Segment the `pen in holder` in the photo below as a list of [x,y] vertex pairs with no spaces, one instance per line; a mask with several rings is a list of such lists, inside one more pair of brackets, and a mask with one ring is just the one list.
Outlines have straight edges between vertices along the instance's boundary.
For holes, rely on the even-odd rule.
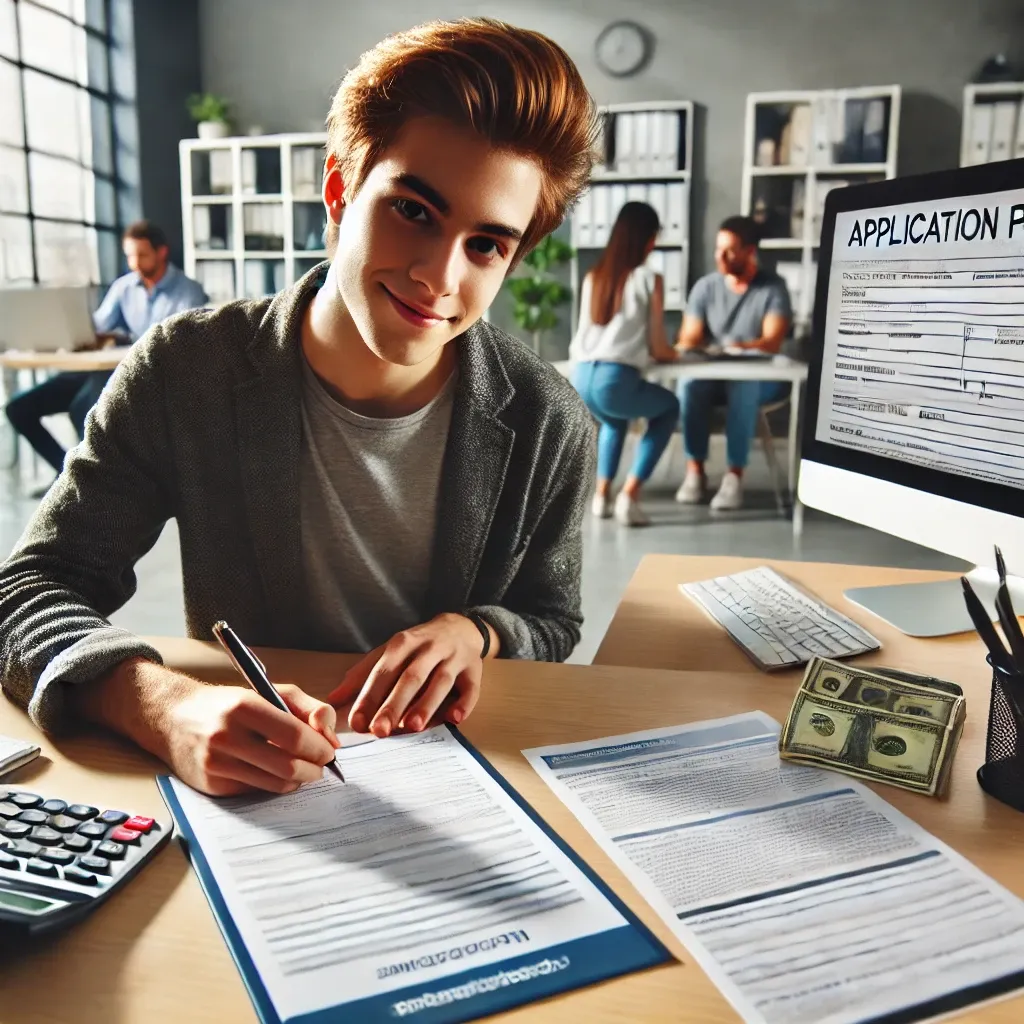
[[[1024,811],[1024,676],[993,665],[993,676],[986,746],[985,763],[977,772],[978,783],[988,794],[1019,811]],[[989,664],[993,664],[991,657],[986,657]]]

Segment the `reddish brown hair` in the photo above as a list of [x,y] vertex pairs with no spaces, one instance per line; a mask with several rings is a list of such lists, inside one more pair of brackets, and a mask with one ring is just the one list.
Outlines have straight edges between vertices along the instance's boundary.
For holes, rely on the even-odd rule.
[[543,35],[488,18],[469,18],[452,21],[433,21],[386,38],[364,54],[344,78],[335,96],[327,121],[327,152],[336,158],[347,192],[356,192],[409,117],[427,115],[442,116],[456,124],[474,130],[499,147],[537,161],[544,179],[537,210],[517,251],[513,266],[558,225],[585,187],[591,171],[598,126],[595,106],[575,65],[563,49]]
[[603,325],[610,321],[619,307],[625,282],[632,270],[646,261],[648,246],[660,229],[660,221],[654,208],[645,203],[630,201],[621,208],[610,235],[608,243],[590,274],[591,280],[591,319],[594,324]]

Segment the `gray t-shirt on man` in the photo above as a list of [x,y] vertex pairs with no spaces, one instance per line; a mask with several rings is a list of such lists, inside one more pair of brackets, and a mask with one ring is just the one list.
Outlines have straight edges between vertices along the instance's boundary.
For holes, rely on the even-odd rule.
[[312,633],[319,648],[342,652],[365,652],[387,641],[394,633],[423,621],[435,533],[442,464],[451,419],[455,374],[430,404],[410,415],[397,418],[371,418],[353,412],[338,401],[303,358],[302,441],[300,460],[300,518],[303,567]]
[[718,343],[752,341],[761,337],[764,317],[768,314],[778,314],[788,318],[792,316],[790,297],[785,283],[781,277],[761,268],[744,293],[737,293],[730,289],[723,274],[714,272],[701,277],[692,288],[685,313],[703,321],[706,329],[705,341]]

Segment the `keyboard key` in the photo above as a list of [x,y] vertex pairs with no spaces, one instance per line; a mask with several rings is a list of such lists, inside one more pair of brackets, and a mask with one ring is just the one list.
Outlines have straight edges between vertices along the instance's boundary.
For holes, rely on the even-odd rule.
[[42,810],[37,809],[33,810],[25,810],[18,814],[18,820],[31,825],[43,825],[47,823],[49,819],[49,815]]
[[80,824],[78,820],[65,814],[57,814],[53,816],[48,823],[50,827],[60,832],[67,833],[73,832],[77,830]]
[[42,852],[42,848],[38,845],[32,842],[25,840],[18,840],[8,845],[5,849],[6,854],[25,859],[38,856]]
[[107,841],[98,844],[96,848],[95,853],[109,859],[122,859],[125,855],[125,847],[119,843]]
[[52,815],[63,813],[66,809],[67,805],[65,801],[58,799],[48,799],[40,805],[40,810]]
[[108,830],[107,826],[97,821],[90,821],[78,827],[78,834],[85,836],[92,839],[100,839],[104,838]]
[[20,861],[15,857],[9,856],[5,850],[0,850],[0,868],[11,870],[20,870]]
[[22,812],[22,808],[8,801],[4,801],[0,803],[0,819],[16,818]]
[[133,844],[139,841],[141,833],[125,826],[118,826],[109,832],[108,839],[121,843]]
[[9,801],[14,804],[23,809],[36,807],[43,802],[43,798],[36,794],[15,791],[9,795]]
[[124,823],[124,827],[142,833],[147,833],[154,827],[155,823],[154,819],[148,817],[135,815],[131,817]]
[[62,845],[66,849],[78,853],[84,853],[90,850],[93,841],[87,837],[79,835],[64,835]]
[[23,822],[13,820],[9,820],[0,825],[0,834],[12,839],[18,839],[27,835],[31,830],[31,826]]
[[40,859],[63,866],[71,865],[75,858],[74,854],[68,851],[60,849],[44,849],[40,855]]
[[58,846],[64,837],[58,832],[46,826],[37,826],[32,831],[30,838],[33,841],[45,846]]
[[79,804],[72,804],[66,808],[65,813],[70,816],[82,820],[87,820],[93,818],[98,813],[98,809],[89,805]]
[[26,870],[35,874],[53,877],[58,877],[58,871],[55,865],[41,860],[33,859],[27,862],[25,866]]
[[110,870],[110,864],[108,860],[99,856],[84,856],[79,858],[78,865],[82,868],[98,874],[108,874]]
[[92,886],[97,884],[97,880],[94,874],[89,873],[73,866],[64,868],[63,876],[66,881],[72,882],[81,885]]
[[128,819],[129,815],[125,812],[117,810],[105,810],[97,816],[97,820],[108,826],[114,826],[119,825]]

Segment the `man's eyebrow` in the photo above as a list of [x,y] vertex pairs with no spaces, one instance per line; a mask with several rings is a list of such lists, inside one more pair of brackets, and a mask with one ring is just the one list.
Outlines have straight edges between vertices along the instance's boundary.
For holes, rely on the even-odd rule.
[[[443,215],[449,215],[451,208],[449,202],[434,188],[416,175],[406,173],[395,176],[392,180],[393,184],[404,186],[422,197],[432,205]],[[521,241],[523,237],[523,232],[508,225],[497,223],[481,223],[476,225],[475,230],[488,234],[506,238],[516,241]]]

